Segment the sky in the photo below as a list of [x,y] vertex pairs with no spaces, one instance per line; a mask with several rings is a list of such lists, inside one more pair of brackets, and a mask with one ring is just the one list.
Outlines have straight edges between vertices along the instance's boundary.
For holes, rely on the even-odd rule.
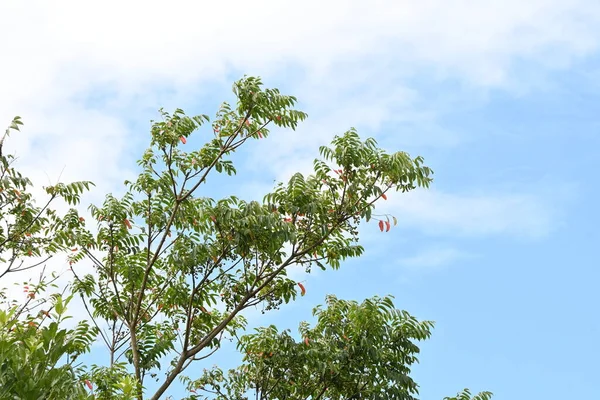
[[[400,225],[385,235],[373,224],[362,225],[361,235],[366,255],[344,263],[339,271],[326,271],[306,277],[307,295],[278,312],[252,322],[295,328],[329,292],[346,299],[362,300],[375,295],[394,295],[396,306],[437,324],[431,339],[421,345],[420,364],[413,369],[423,399],[441,399],[469,386],[474,391],[491,390],[499,400],[600,398],[597,382],[600,332],[597,256],[593,243],[598,243],[597,175],[600,119],[595,108],[600,100],[600,2],[593,0],[492,0],[252,1],[195,2],[191,1],[4,1],[0,3],[0,123],[7,125],[15,114],[24,118],[23,133],[10,138],[9,148],[19,156],[20,167],[38,184],[85,179],[96,182],[96,188],[85,196],[83,204],[99,203],[107,192],[122,193],[124,180],[136,175],[136,162],[149,141],[149,120],[159,118],[156,110],[182,108],[190,114],[214,114],[222,100],[232,101],[231,84],[245,74],[261,76],[266,85],[299,97],[299,107],[310,116],[296,131],[273,131],[269,139],[251,144],[236,160],[239,175],[211,184],[213,197],[235,194],[254,200],[296,171],[307,172],[319,146],[354,126],[363,137],[374,137],[384,149],[422,155],[435,173],[431,189],[393,195],[381,208],[397,217]],[[200,132],[187,143],[199,147],[205,139]]]

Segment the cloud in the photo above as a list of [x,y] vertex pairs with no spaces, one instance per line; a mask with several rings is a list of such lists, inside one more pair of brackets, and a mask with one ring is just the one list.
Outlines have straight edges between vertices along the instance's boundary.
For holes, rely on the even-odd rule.
[[368,57],[389,62],[384,67],[408,73],[427,64],[442,75],[458,74],[464,79],[479,84],[498,84],[504,81],[516,59],[529,59],[547,68],[565,65],[595,50],[598,45],[596,22],[600,19],[600,5],[592,1],[533,0],[525,3],[510,0],[479,3],[463,0],[453,2],[452,6],[441,0],[400,1],[380,0],[367,3],[360,1],[306,1],[301,4],[269,0],[251,2],[224,1],[207,4],[187,1],[172,1],[167,8],[159,1],[131,1],[126,3],[110,1],[92,4],[73,1],[61,1],[50,4],[42,1],[4,3],[1,10],[6,19],[2,37],[15,38],[6,44],[14,61],[29,61],[12,67],[24,69],[36,84],[45,85],[52,73],[74,74],[74,79],[64,83],[74,89],[83,89],[96,82],[117,80],[121,86],[139,90],[144,83],[170,80],[182,85],[206,76],[222,76],[227,69],[277,71],[289,64],[299,64],[308,68],[317,78],[329,75],[332,64],[338,62],[355,63]]
[[396,265],[409,270],[417,272],[436,270],[465,259],[474,258],[473,254],[462,251],[452,247],[442,246],[431,246],[419,251],[414,255],[397,260]]
[[[136,120],[165,103],[190,102],[210,83],[222,89],[229,86],[231,77],[245,73],[260,74],[272,81],[279,81],[306,103],[313,122],[298,135],[287,135],[271,142],[283,159],[308,152],[340,131],[352,126],[376,132],[388,121],[435,125],[439,104],[432,106],[420,95],[414,81],[459,80],[473,87],[504,87],[523,84],[516,69],[526,63],[540,75],[549,69],[566,67],[597,50],[599,42],[600,5],[592,1],[533,0],[526,3],[511,0],[476,3],[464,0],[454,2],[450,8],[444,0],[408,1],[377,0],[368,4],[360,1],[306,1],[301,4],[271,0],[213,2],[209,4],[177,0],[167,6],[157,1],[107,2],[59,1],[5,2],[0,5],[0,14],[7,16],[0,30],[0,51],[7,56],[0,79],[0,121],[9,121],[13,115],[22,115],[27,123],[41,125],[30,131],[31,135],[51,137],[55,146],[52,153],[61,162],[72,155],[69,144],[83,135],[92,148],[109,146],[112,154],[98,159],[104,166],[118,165],[127,150],[127,136],[134,145],[138,136],[122,125],[125,120]],[[92,167],[79,170],[83,173],[94,172]],[[430,141],[441,141],[434,134]]]
[[412,285],[417,281],[431,274],[438,274],[450,268],[454,269],[461,267],[461,263],[469,261],[479,257],[478,254],[458,248],[451,244],[447,243],[434,243],[432,244],[423,246],[412,251],[410,255],[395,260],[395,262],[385,264],[384,269],[387,274],[394,277],[398,283]]
[[542,197],[527,193],[500,193],[466,194],[441,192],[433,190],[420,190],[404,194],[391,195],[388,204],[382,205],[382,210],[396,215],[400,226],[418,229],[432,236],[469,236],[506,235],[529,239],[539,239],[549,234],[559,225],[557,210]]
[[[110,0],[102,3],[59,1],[4,2],[0,7],[0,14],[7,16],[0,30],[0,48],[7,58],[0,81],[3,88],[2,112],[21,113],[23,106],[42,105],[51,107],[57,100],[67,101],[75,95],[101,89],[110,91],[124,103],[151,101],[156,88],[173,88],[182,93],[198,92],[198,82],[228,82],[230,74],[245,72],[274,76],[297,69],[301,76],[294,86],[303,88],[322,104],[338,105],[333,100],[338,88],[403,88],[415,75],[424,74],[431,80],[457,79],[476,86],[498,86],[523,83],[514,67],[528,61],[540,76],[547,69],[563,68],[597,50],[599,42],[600,5],[592,1],[533,0],[525,3],[510,0],[479,3],[463,0],[453,2],[452,8],[443,0],[405,1],[380,0],[368,3],[357,1],[306,1],[301,4],[269,0],[251,2],[224,1],[207,4],[180,0],[172,1],[167,8],[159,1],[130,1],[126,3]],[[378,109],[372,112],[372,124],[377,125],[384,113]],[[378,104],[362,102],[363,107],[373,108]],[[140,96],[148,93],[150,100]]]

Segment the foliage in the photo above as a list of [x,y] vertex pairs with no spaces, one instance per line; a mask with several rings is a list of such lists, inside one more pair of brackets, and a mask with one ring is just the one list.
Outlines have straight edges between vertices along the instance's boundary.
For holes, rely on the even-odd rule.
[[[201,148],[184,151],[191,136],[210,122],[208,115],[188,116],[180,109],[171,114],[161,110],[162,121],[152,123],[150,145],[139,161],[140,173],[120,199],[108,193],[103,204],[89,206],[90,213],[97,227],[91,232],[74,209],[61,218],[47,206],[37,209],[26,189],[32,184],[16,173],[7,160],[3,171],[9,178],[4,184],[6,210],[2,216],[9,228],[0,232],[10,256],[1,261],[9,264],[8,271],[23,270],[12,265],[30,254],[40,256],[67,251],[73,274],[72,290],[82,298],[94,329],[85,324],[63,332],[43,321],[28,331],[34,343],[44,343],[44,332],[51,330],[57,353],[40,374],[71,373],[63,388],[80,381],[72,395],[81,392],[81,378],[98,399],[161,398],[177,378],[185,381],[191,389],[225,387],[239,399],[252,389],[263,398],[385,398],[412,399],[418,387],[408,374],[419,350],[414,342],[429,337],[431,322],[419,322],[405,312],[395,309],[390,298],[373,298],[361,304],[328,297],[327,308],[314,310],[319,322],[313,328],[301,323],[302,340],[298,344],[288,332],[269,327],[245,336],[244,309],[260,306],[265,313],[293,300],[306,289],[286,275],[291,267],[338,269],[345,258],[361,256],[363,249],[357,238],[360,221],[376,220],[381,231],[389,231],[396,218],[374,214],[375,202],[386,199],[392,191],[406,192],[430,185],[432,172],[420,157],[412,158],[404,152],[386,153],[372,138],[362,142],[354,129],[334,138],[331,145],[321,147],[311,175],[294,174],[287,183],[279,184],[260,201],[246,201],[232,196],[217,200],[202,195],[203,184],[214,174],[236,174],[230,155],[249,141],[267,138],[271,126],[294,129],[307,115],[293,108],[297,100],[274,89],[265,89],[258,78],[247,77],[234,84],[235,106],[223,102],[210,126],[213,137]],[[217,369],[200,376],[184,376],[187,367],[213,355],[227,338],[238,341],[239,349],[246,352],[242,366],[225,374]],[[106,365],[71,370],[72,360],[87,348],[93,331],[109,350]],[[51,202],[57,196],[74,205],[90,182],[45,188]],[[22,362],[29,355],[45,357],[27,346],[15,356]],[[84,339],[79,348],[67,339],[79,328]],[[20,341],[9,327],[5,341]],[[149,380],[157,381],[156,392],[149,393]],[[64,368],[57,365],[61,354],[68,357]],[[23,318],[9,316],[12,324],[20,324]],[[80,272],[85,265],[91,273]]]
[[409,376],[411,365],[416,362],[419,349],[413,341],[428,339],[433,323],[428,321],[420,322],[406,312],[395,309],[391,297],[369,299],[360,304],[356,302],[340,300],[332,296],[327,296],[327,308],[316,307],[314,313],[318,319],[316,326],[311,329],[307,323],[301,323],[299,330],[301,337],[298,341],[287,331],[279,332],[275,326],[257,329],[257,333],[244,336],[238,344],[245,353],[244,362],[239,368],[229,371],[227,378],[218,368],[207,372],[198,380],[188,383],[189,390],[206,392],[210,396],[192,395],[191,399],[209,398],[213,394],[218,399],[244,398],[244,394],[253,393],[248,397],[262,399],[326,399],[375,398],[414,400],[413,395],[418,393],[417,385]]
[[[0,397],[36,399],[57,398],[88,398],[83,388],[82,370],[74,364],[79,355],[87,350],[96,337],[95,329],[90,327],[87,321],[80,322],[72,329],[64,329],[65,309],[72,296],[63,297],[60,292],[44,297],[45,290],[55,287],[54,283],[59,277],[53,274],[48,280],[44,275],[43,270],[38,283],[24,282],[22,288],[26,298],[24,302],[9,301],[4,289],[0,291]],[[61,197],[68,205],[77,205],[81,194],[91,186],[90,182],[60,183],[44,188],[48,198],[42,208],[36,205],[32,191],[32,182],[14,168],[15,156],[3,153],[4,144],[11,132],[18,132],[22,123],[19,117],[15,117],[0,140],[0,279],[10,273],[23,272],[45,264],[53,255],[62,254],[74,244],[73,233],[82,230],[84,221],[73,207],[62,216],[49,206]]]
[[75,363],[80,355],[88,351],[96,337],[96,329],[91,327],[87,321],[81,321],[72,329],[66,329],[62,327],[67,318],[65,314],[67,305],[72,300],[72,295],[65,298],[56,292],[47,298],[41,297],[36,299],[34,295],[43,293],[53,283],[42,279],[37,283],[23,286],[28,299],[22,304],[11,304],[0,310],[0,399],[88,399],[88,395],[84,388],[84,371],[81,365]]
[[483,392],[480,393],[474,396],[473,397],[468,389],[464,389],[463,391],[457,394],[457,396],[453,397],[447,397],[443,399],[446,400],[490,400],[492,397],[492,393],[487,391]]
[[36,205],[31,191],[32,182],[13,167],[15,156],[2,154],[4,143],[12,131],[19,131],[22,124],[20,117],[15,117],[0,140],[0,262],[2,266],[0,270],[0,278],[9,273],[27,270],[43,264],[55,254],[64,251],[74,244],[72,232],[81,230],[84,220],[78,216],[77,210],[72,208],[62,217],[54,210],[49,207],[56,199],[61,198],[69,205],[78,205],[82,193],[90,188],[91,182],[84,181],[67,184],[60,183],[43,188],[48,196],[42,208]]
[[[161,358],[172,354],[166,378],[151,399],[158,399],[191,362],[208,356],[218,349],[225,335],[234,336],[244,327],[243,310],[253,306],[262,306],[264,312],[296,298],[296,283],[287,277],[287,268],[302,264],[309,272],[313,266],[338,268],[344,258],[361,256],[363,249],[358,243],[358,225],[361,219],[371,220],[374,203],[391,190],[407,191],[429,185],[431,172],[418,157],[413,159],[403,152],[389,154],[378,148],[374,139],[362,142],[353,129],[335,138],[332,147],[320,147],[321,159],[315,160],[313,176],[294,174],[287,184],[280,184],[260,202],[247,202],[232,196],[217,201],[197,194],[210,173],[235,173],[235,168],[227,156],[249,141],[267,137],[269,125],[294,128],[307,115],[292,108],[297,99],[279,93],[276,89],[263,89],[259,79],[245,78],[234,85],[237,102],[235,108],[224,102],[212,124],[214,138],[198,150],[187,152],[182,149],[191,134],[210,119],[204,115],[189,118],[180,109],[171,115],[162,111],[163,121],[153,123],[151,145],[139,162],[142,171],[137,180],[127,183],[129,191],[120,199],[109,195],[102,206],[91,206],[91,214],[98,222],[98,234],[79,236],[79,251],[71,256],[73,263],[87,257],[95,264],[94,274],[77,277],[76,289],[93,305],[93,317],[101,319],[118,331],[116,335],[102,334],[114,362],[116,349],[127,343],[126,359],[133,365],[136,379],[143,385],[146,378],[161,371]],[[92,255],[92,251],[101,251],[101,258]]]

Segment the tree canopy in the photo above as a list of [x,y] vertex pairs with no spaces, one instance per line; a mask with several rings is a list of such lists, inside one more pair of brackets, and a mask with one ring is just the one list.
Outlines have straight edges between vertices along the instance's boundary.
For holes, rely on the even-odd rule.
[[[137,398],[160,399],[180,379],[188,389],[190,399],[414,399],[419,388],[410,376],[410,366],[417,362],[418,342],[429,338],[433,322],[418,320],[405,311],[396,309],[390,297],[375,297],[360,303],[327,296],[325,307],[315,307],[316,324],[300,323],[299,338],[272,325],[248,333],[243,311],[258,306],[264,313],[281,307],[305,293],[305,287],[287,274],[292,267],[331,269],[339,269],[346,258],[362,256],[363,248],[359,242],[359,225],[363,221],[376,223],[381,231],[389,231],[397,222],[394,216],[375,214],[375,205],[393,191],[406,192],[430,185],[432,173],[421,157],[411,158],[406,152],[385,152],[373,139],[361,140],[354,128],[334,138],[330,146],[321,146],[311,175],[294,174],[287,183],[280,183],[260,201],[248,201],[232,196],[219,199],[209,198],[204,185],[213,174],[233,175],[237,172],[230,156],[250,141],[268,138],[271,128],[294,130],[307,114],[295,109],[296,98],[262,86],[259,78],[245,77],[234,84],[235,104],[223,103],[212,120],[207,115],[187,116],[180,108],[171,113],[160,110],[161,121],[152,122],[150,144],[138,163],[140,172],[136,179],[125,182],[126,191],[120,198],[107,193],[104,203],[89,206],[90,222],[74,207],[61,216],[49,206],[58,198],[75,207],[82,193],[93,185],[86,181],[44,188],[50,199],[40,208],[30,193],[31,182],[15,170],[12,156],[2,155],[0,252],[3,269],[0,276],[41,266],[54,255],[67,254],[73,283],[66,289],[52,286],[56,276],[41,274],[39,281],[26,283],[27,300],[23,305],[6,298],[0,314],[0,377],[0,390],[10,398]],[[192,375],[190,365],[200,365],[221,348],[225,339],[234,340],[244,359],[239,367],[225,371],[217,367]],[[66,305],[75,297],[82,301],[89,316],[71,329],[62,328]],[[97,339],[108,351],[104,366],[75,364]],[[189,149],[188,138],[205,129],[213,135],[201,148]],[[489,399],[487,391],[473,397],[465,390],[453,399]],[[20,119],[16,118],[5,135],[19,128]],[[157,390],[149,391],[149,381],[155,381]]]

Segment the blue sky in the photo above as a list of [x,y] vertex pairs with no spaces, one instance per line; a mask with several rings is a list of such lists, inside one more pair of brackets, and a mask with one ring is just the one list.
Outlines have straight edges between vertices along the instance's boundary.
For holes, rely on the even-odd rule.
[[[597,179],[600,118],[596,110],[600,97],[600,4],[591,0],[479,1],[377,1],[370,3],[354,1],[252,2],[225,1],[206,6],[177,0],[167,9],[160,2],[90,3],[62,1],[29,5],[9,1],[0,5],[0,15],[10,16],[0,31],[0,51],[12,57],[0,67],[0,120],[7,124],[14,115],[22,115],[26,125],[23,136],[10,142],[27,170],[40,185],[56,179],[93,179],[99,186],[85,201],[99,202],[106,191],[119,192],[123,180],[135,173],[135,161],[148,141],[149,121],[160,107],[213,115],[220,101],[232,99],[231,83],[244,74],[261,75],[266,84],[298,97],[309,118],[296,132],[274,132],[267,140],[254,143],[235,159],[240,173],[233,179],[212,181],[210,195],[238,194],[247,198],[257,198],[296,170],[307,172],[319,146],[352,126],[364,137],[373,136],[385,148],[423,156],[436,173],[431,190],[392,196],[383,208],[398,217],[400,227],[382,235],[374,224],[365,224],[361,230],[366,256],[345,263],[340,270],[315,274],[306,278],[307,295],[279,312],[251,322],[295,328],[328,293],[359,300],[375,295],[394,294],[398,307],[437,323],[432,339],[422,345],[421,364],[413,370],[423,399],[440,399],[465,387],[493,391],[498,399],[599,398],[596,360],[600,357],[597,283],[600,279],[594,243],[598,241]],[[191,147],[204,143],[201,132],[187,143]]]

